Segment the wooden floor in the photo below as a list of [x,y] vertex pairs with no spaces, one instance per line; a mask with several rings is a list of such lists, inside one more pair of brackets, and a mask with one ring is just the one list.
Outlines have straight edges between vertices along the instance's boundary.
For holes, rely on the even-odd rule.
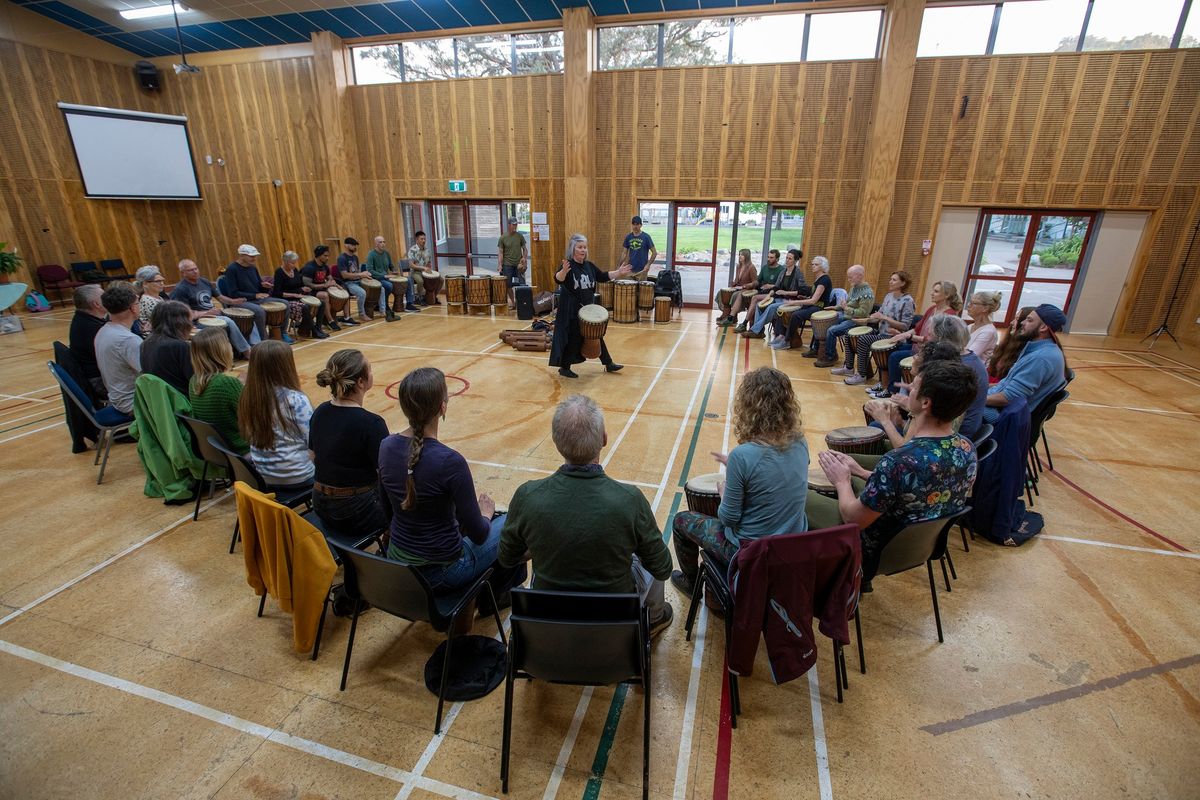
[[[1068,359],[1079,375],[1050,429],[1055,473],[1044,478],[1035,509],[1047,517],[1045,534],[1019,549],[951,544],[960,578],[940,599],[947,641],[937,644],[924,572],[879,579],[863,603],[868,675],[852,670],[846,703],[836,704],[827,639],[816,671],[785,686],[770,685],[762,652],[755,676],[742,682],[743,716],[732,733],[723,714],[722,629],[703,614],[693,643],[683,640],[684,599],[668,587],[678,620],[655,644],[651,795],[656,798],[1196,798],[1200,781],[1200,466],[1200,351],[1161,341],[1151,354],[1134,341],[1069,336]],[[259,620],[239,555],[227,554],[234,504],[220,497],[192,523],[189,510],[147,498],[133,445],[116,446],[101,487],[90,454],[71,455],[59,397],[46,370],[53,340],[66,338],[69,310],[25,319],[26,333],[0,337],[0,471],[5,517],[0,549],[0,796],[16,798],[285,798],[498,797],[502,693],[451,708],[443,736],[432,736],[435,699],[422,685],[422,666],[440,638],[428,628],[370,611],[360,622],[348,689],[337,691],[349,622],[332,618],[318,662],[292,652],[289,617],[272,608]],[[859,422],[864,394],[794,353],[777,353],[712,326],[712,313],[689,309],[681,323],[609,327],[608,344],[626,370],[609,376],[593,361],[567,382],[545,366],[545,354],[516,353],[496,339],[514,321],[443,316],[440,309],[361,327],[294,348],[305,388],[315,402],[323,398],[312,377],[338,347],[360,347],[374,363],[377,385],[366,403],[398,431],[402,416],[385,389],[414,367],[434,364],[451,376],[452,399],[442,438],[470,459],[478,486],[503,502],[521,482],[547,474],[560,463],[548,433],[553,404],[571,392],[589,393],[605,408],[610,444],[602,457],[610,475],[641,487],[666,530],[688,475],[716,471],[709,452],[733,446],[728,415],[735,382],[750,367],[774,364],[795,378],[811,450],[821,450],[827,429]],[[642,693],[536,684],[517,687],[512,798],[632,798],[639,795]]]

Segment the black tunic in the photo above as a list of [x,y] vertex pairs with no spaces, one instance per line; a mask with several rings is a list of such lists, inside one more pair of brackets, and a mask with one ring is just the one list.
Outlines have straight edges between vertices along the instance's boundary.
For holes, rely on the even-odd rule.
[[[561,289],[549,362],[549,366],[568,367],[586,360],[580,353],[582,338],[579,327],[579,311],[583,306],[595,303],[595,294],[598,283],[610,281],[608,273],[600,270],[592,261],[577,262],[572,259],[569,263],[570,271],[564,280],[558,280],[556,269],[555,278]],[[602,337],[600,361],[606,365],[613,362]]]

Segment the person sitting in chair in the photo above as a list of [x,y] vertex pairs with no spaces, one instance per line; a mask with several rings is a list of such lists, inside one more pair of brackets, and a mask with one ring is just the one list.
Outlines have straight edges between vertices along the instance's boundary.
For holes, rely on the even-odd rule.
[[870,472],[848,454],[828,450],[818,454],[821,467],[837,491],[837,500],[809,492],[807,502],[809,529],[832,527],[846,522],[860,526],[863,563],[863,590],[868,592],[884,547],[907,525],[954,515],[964,508],[978,469],[974,447],[969,439],[953,432],[952,421],[966,410],[976,395],[976,378],[973,369],[961,363],[938,361],[925,365],[912,383],[907,407],[913,415],[907,443],[885,454]]
[[1016,334],[1026,344],[1008,374],[989,389],[984,416],[985,422],[994,423],[999,416],[1001,407],[1006,406],[1014,396],[1024,397],[1031,411],[1053,392],[1065,384],[1066,376],[1065,358],[1055,334],[1061,332],[1066,323],[1066,316],[1058,307],[1043,303],[1027,316]]
[[648,607],[652,636],[669,626],[674,609],[664,601],[664,580],[670,576],[672,562],[650,506],[640,489],[610,479],[599,462],[600,453],[607,442],[602,411],[594,401],[583,395],[572,395],[557,406],[552,423],[552,439],[565,462],[553,476],[524,483],[514,494],[500,540],[498,561],[501,567],[513,568],[532,557],[533,567],[532,587],[545,590],[628,593],[636,591]]

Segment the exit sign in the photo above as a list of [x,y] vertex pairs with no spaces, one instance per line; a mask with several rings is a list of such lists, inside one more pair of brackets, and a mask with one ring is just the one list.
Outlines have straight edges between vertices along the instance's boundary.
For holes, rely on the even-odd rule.
[[467,190],[467,182],[464,180],[450,180],[448,183],[449,192],[454,193],[465,193]]

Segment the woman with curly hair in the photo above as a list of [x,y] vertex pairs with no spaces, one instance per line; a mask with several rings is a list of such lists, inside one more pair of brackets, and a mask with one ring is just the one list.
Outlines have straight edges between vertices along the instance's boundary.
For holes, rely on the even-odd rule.
[[807,531],[806,504],[809,452],[801,427],[800,406],[788,377],[779,370],[764,366],[746,374],[738,387],[734,407],[734,432],[739,443],[729,454],[712,453],[718,462],[726,466],[725,481],[717,485],[721,498],[717,518],[689,511],[676,514],[673,525],[673,543],[681,568],[672,574],[672,581],[681,591],[690,594],[698,575],[699,549],[727,567],[743,543],[771,535]]
[[496,515],[494,501],[485,494],[477,494],[466,458],[438,440],[440,422],[445,419],[449,397],[444,374],[437,368],[421,367],[407,374],[397,388],[399,403],[410,427],[388,437],[379,445],[379,477],[392,509],[388,557],[417,568],[437,595],[453,596],[472,585],[488,568],[495,568],[490,582],[497,597],[524,579],[524,565],[514,569],[501,569],[496,562],[505,515]]

